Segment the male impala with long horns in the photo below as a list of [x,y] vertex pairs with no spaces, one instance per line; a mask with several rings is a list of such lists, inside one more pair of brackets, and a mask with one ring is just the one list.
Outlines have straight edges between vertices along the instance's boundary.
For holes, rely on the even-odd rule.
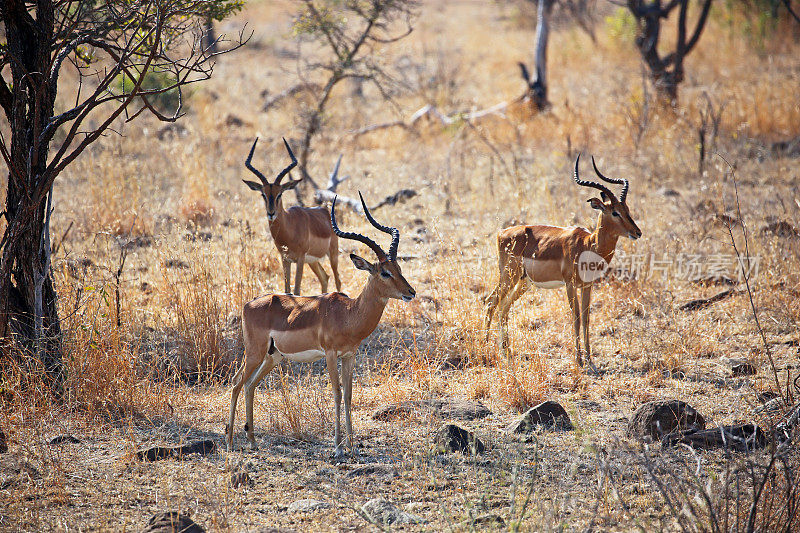
[[[234,377],[229,422],[226,429],[228,450],[232,449],[234,423],[238,394],[244,385],[246,397],[246,419],[245,430],[252,447],[256,449],[253,424],[253,402],[256,386],[269,371],[284,359],[296,362],[312,362],[325,358],[334,396],[336,419],[334,457],[343,457],[345,443],[356,456],[358,452],[353,442],[351,418],[351,402],[355,353],[361,342],[372,333],[379,322],[388,300],[394,298],[409,302],[417,294],[403,276],[397,261],[397,253],[400,234],[397,229],[381,225],[373,219],[362,197],[361,202],[367,219],[375,228],[393,236],[387,253],[372,240],[360,234],[340,231],[336,223],[334,198],[330,216],[333,230],[338,237],[358,241],[366,245],[376,254],[378,261],[373,264],[354,254],[349,255],[356,268],[369,273],[368,281],[357,298],[352,299],[341,293],[332,293],[311,297],[303,297],[286,294],[274,294],[263,296],[245,304],[242,313],[242,324],[245,349],[243,364]],[[346,442],[342,441],[340,432],[341,392],[338,365],[340,358],[342,370],[341,385],[344,391]]]
[[[579,179],[579,154],[575,161],[574,176],[575,184],[600,190],[600,197],[587,200],[592,208],[600,211],[596,229],[592,232],[580,227],[559,227],[543,225],[525,225],[506,228],[499,233],[497,239],[500,279],[494,290],[487,298],[485,325],[488,337],[493,315],[498,308],[501,351],[508,352],[507,320],[510,307],[532,284],[541,288],[565,287],[573,321],[577,362],[582,367],[580,333],[582,329],[587,364],[594,370],[590,357],[589,330],[589,309],[592,285],[612,259],[619,236],[636,240],[643,234],[632,218],[626,203],[629,184],[627,179],[613,179],[603,176],[592,159],[594,170],[599,178],[608,183],[623,185],[619,199],[603,184]],[[579,288],[581,292],[580,302],[576,294]]]
[[251,165],[252,158],[258,139],[256,137],[245,163],[246,168],[256,175],[261,183],[243,180],[249,188],[261,194],[265,202],[270,232],[281,257],[284,271],[285,292],[290,293],[291,264],[296,263],[294,294],[299,294],[304,266],[306,262],[319,280],[322,294],[327,292],[328,276],[320,262],[327,254],[329,258],[337,291],[342,289],[338,271],[338,240],[332,229],[327,210],[323,207],[308,208],[297,206],[284,210],[282,202],[282,194],[286,191],[295,188],[302,180],[292,180],[282,184],[282,179],[297,165],[297,161],[288,143],[283,140],[291,160],[290,165],[280,172],[271,185],[263,174]]

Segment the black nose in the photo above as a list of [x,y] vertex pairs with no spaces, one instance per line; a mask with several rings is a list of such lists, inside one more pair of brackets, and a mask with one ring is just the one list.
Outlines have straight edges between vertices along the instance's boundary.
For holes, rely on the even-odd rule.
[[412,296],[415,296],[416,294],[416,293],[415,289],[410,287],[409,291]]

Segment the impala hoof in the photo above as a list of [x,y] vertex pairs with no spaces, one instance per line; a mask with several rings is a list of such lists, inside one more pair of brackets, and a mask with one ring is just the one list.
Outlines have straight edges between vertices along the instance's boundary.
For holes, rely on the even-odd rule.
[[334,451],[334,452],[332,457],[334,461],[340,461],[344,459],[345,455],[344,451],[341,447],[337,447]]

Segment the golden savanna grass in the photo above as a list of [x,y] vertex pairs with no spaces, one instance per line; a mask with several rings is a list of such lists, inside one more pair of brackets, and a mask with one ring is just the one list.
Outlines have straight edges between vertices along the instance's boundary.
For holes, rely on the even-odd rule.
[[[400,228],[402,269],[419,296],[409,304],[391,301],[378,328],[361,347],[354,390],[354,427],[367,462],[390,466],[390,476],[350,475],[359,464],[331,465],[333,404],[324,366],[287,365],[271,373],[256,395],[255,424],[261,450],[151,463],[135,462],[132,451],[150,444],[211,437],[221,444],[230,399],[228,381],[242,354],[239,313],[245,301],[283,288],[283,269],[269,234],[262,199],[243,185],[245,156],[255,136],[261,137],[253,163],[269,177],[287,164],[280,137],[299,143],[302,102],[291,98],[264,112],[264,100],[298,82],[291,21],[296,2],[253,2],[218,30],[229,33],[247,23],[254,33],[246,48],[219,60],[212,80],[193,88],[186,116],[173,126],[142,118],[97,142],[56,181],[53,236],[61,245],[53,263],[65,332],[66,392],[57,402],[21,371],[5,376],[1,422],[13,455],[38,470],[1,487],[0,527],[9,530],[141,529],[158,510],[186,510],[210,530],[249,530],[264,526],[309,530],[370,529],[355,508],[378,495],[427,520],[417,530],[469,529],[471,516],[496,515],[511,529],[532,490],[520,529],[579,528],[677,528],[651,479],[624,452],[626,418],[644,401],[679,397],[694,406],[713,424],[755,420],[756,393],[777,388],[744,292],[691,314],[678,306],[725,288],[691,283],[676,273],[660,274],[657,262],[687,255],[734,257],[723,216],[736,217],[737,199],[727,163],[711,152],[702,175],[698,171],[700,114],[710,102],[723,112],[714,150],[734,165],[750,253],[760,259],[753,294],[782,386],[797,361],[799,239],[761,230],[777,219],[800,228],[799,155],[774,144],[800,138],[797,84],[800,65],[800,29],[783,20],[763,38],[748,28],[741,13],[716,6],[701,40],[688,59],[677,107],[660,106],[645,81],[626,18],[609,5],[597,9],[594,40],[566,19],[556,18],[548,52],[551,109],[535,116],[514,101],[524,89],[515,62],[531,60],[533,8],[526,3],[424,2],[409,37],[381,49],[380,59],[406,84],[391,107],[367,84],[360,95],[348,81],[336,88],[310,160],[310,173],[323,184],[339,153],[343,154],[341,195],[356,196],[359,189],[372,204],[404,187],[418,191],[416,198],[375,211],[377,220]],[[578,152],[595,155],[604,174],[630,178],[629,205],[645,236],[618,244],[619,257],[641,256],[650,265],[635,280],[601,282],[593,292],[591,338],[601,376],[590,376],[576,366],[567,299],[562,291],[529,290],[512,308],[509,327],[514,359],[499,357],[494,330],[486,340],[482,301],[497,281],[496,232],[516,222],[594,226],[596,214],[585,204],[590,194],[571,183],[571,167]],[[486,459],[437,457],[430,437],[442,422],[424,411],[407,413],[388,423],[371,419],[372,410],[393,402],[442,397],[478,399],[494,412],[485,420],[465,422],[488,446]],[[504,431],[518,413],[548,398],[564,404],[577,428],[573,433],[537,433],[527,442]],[[430,121],[411,131],[393,127],[358,136],[352,130],[410,115],[428,103],[449,114],[489,107],[511,101],[506,114],[445,127]],[[343,292],[355,296],[366,279],[346,258],[351,251],[369,257],[369,251],[351,241],[340,241]],[[333,502],[335,512],[288,514],[285,506],[305,497]],[[703,476],[716,479],[728,460],[722,452],[703,452]],[[342,210],[340,225],[385,241],[360,217]],[[759,369],[755,377],[731,378],[731,359],[749,360]],[[121,311],[116,317],[114,276],[123,253],[127,254],[120,282]],[[233,471],[248,471],[255,485],[234,489],[228,482]],[[50,437],[74,433],[82,443],[48,446]],[[306,268],[302,294],[319,292],[317,278]],[[619,484],[598,484],[610,467]],[[733,227],[738,246],[743,246],[741,227]]]

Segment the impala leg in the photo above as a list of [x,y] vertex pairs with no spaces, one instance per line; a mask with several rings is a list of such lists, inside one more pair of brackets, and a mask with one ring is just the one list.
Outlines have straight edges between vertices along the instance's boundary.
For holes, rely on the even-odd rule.
[[488,342],[490,334],[490,329],[494,313],[500,301],[501,297],[500,290],[501,292],[501,285],[499,282],[490,294],[486,297],[485,304],[485,315],[484,326],[486,333],[485,340]]
[[567,296],[570,307],[572,313],[577,362],[579,366],[583,366],[580,343],[580,329],[581,321],[579,303],[577,297],[577,291],[574,285],[567,282],[566,287]]
[[592,285],[586,285],[581,288],[581,304],[580,308],[581,314],[581,325],[584,341],[584,349],[587,362],[591,365],[590,357],[591,353],[590,349],[589,332],[589,320],[591,295]]
[[[261,358],[253,357],[249,357],[250,350],[246,348],[244,356],[244,362],[234,377],[234,383],[231,394],[231,405],[228,424],[226,428],[227,438],[227,447],[230,452],[233,446],[233,436],[235,416],[238,397],[243,386],[251,377],[261,364]],[[246,425],[246,429],[250,427]]]
[[258,448],[254,435],[254,423],[253,419],[254,397],[255,391],[258,384],[263,378],[276,364],[276,358],[270,355],[266,355],[261,364],[245,383],[246,415],[246,427],[247,437],[254,451]]
[[294,294],[300,296],[300,289],[305,262],[304,258],[299,258],[296,264],[295,281],[294,290]]
[[312,262],[314,263],[309,263],[309,267],[319,280],[321,287],[321,294],[327,293],[327,289],[329,277],[322,266],[320,262]]
[[341,292],[341,283],[338,270],[338,240],[334,236],[331,240],[331,246],[329,252],[329,258],[332,271],[337,292]]
[[287,256],[282,255],[282,263],[284,274],[285,293],[290,295],[290,289],[291,267],[291,262]]
[[526,292],[529,287],[527,279],[523,277],[516,284],[510,293],[506,295],[501,305],[500,317],[501,331],[501,341],[506,348],[507,349],[509,345],[508,333],[507,332],[508,314],[512,305]]
[[355,362],[355,354],[350,354],[349,356],[342,359],[342,377],[344,397],[346,441],[346,445],[350,449],[353,456],[360,456],[354,441],[351,417],[351,408],[352,394],[353,378]]
[[500,339],[499,341],[501,352],[506,353],[508,344],[507,331],[506,333],[507,315],[511,303],[506,304],[510,293],[524,274],[521,261],[514,257],[502,256],[500,260],[500,279],[497,286],[487,299],[487,308],[485,320],[488,338],[493,313],[498,312],[498,320],[500,324]]
[[335,410],[335,424],[334,443],[335,445],[334,458],[339,460],[344,454],[341,444],[341,407],[342,393],[340,385],[338,366],[338,354],[334,351],[330,351],[326,353],[326,362],[334,398]]

